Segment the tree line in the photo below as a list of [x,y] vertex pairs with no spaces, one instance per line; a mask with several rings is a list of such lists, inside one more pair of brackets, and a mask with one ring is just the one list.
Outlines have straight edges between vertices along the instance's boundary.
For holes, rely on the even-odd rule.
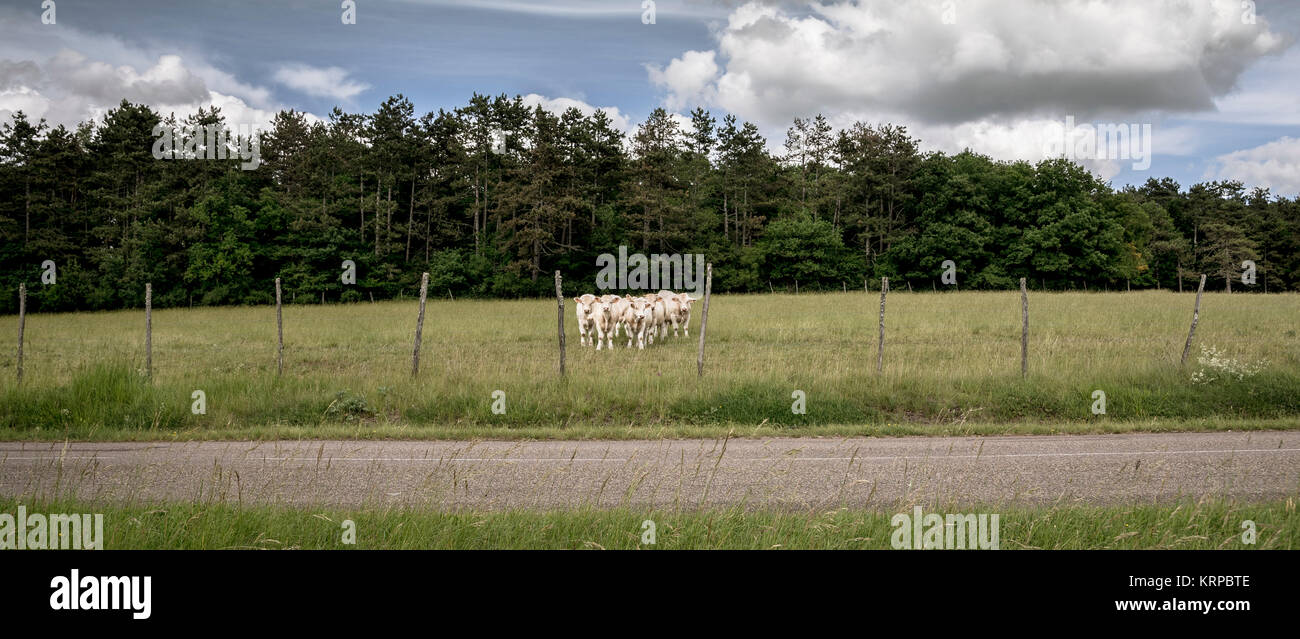
[[[321,122],[295,111],[281,111],[261,137],[261,166],[241,171],[240,160],[158,160],[153,153],[157,127],[224,125],[216,107],[179,120],[127,101],[75,129],[35,122],[19,111],[0,128],[0,285],[6,290],[0,312],[16,312],[18,283],[26,282],[33,311],[96,310],[141,306],[147,281],[158,307],[272,302],[274,277],[282,278],[285,298],[296,302],[355,301],[413,295],[425,270],[434,295],[517,297],[551,294],[550,272],[561,270],[570,286],[594,285],[597,256],[624,245],[641,254],[702,253],[714,264],[714,289],[729,292],[853,289],[885,275],[897,286],[935,287],[946,259],[955,262],[962,289],[1008,289],[1025,276],[1034,288],[1177,288],[1207,272],[1213,287],[1271,291],[1300,290],[1300,202],[1231,181],[1204,182],[1185,189],[1168,177],[1117,190],[1071,160],[1002,162],[976,153],[924,152],[903,126],[861,123],[835,131],[823,116],[795,119],[778,154],[751,123],[697,109],[685,121],[660,108],[625,136],[603,111],[553,113],[511,97],[475,95],[462,107],[417,116],[410,99],[393,95],[370,114],[334,110]],[[1240,285],[1244,260],[1257,263],[1256,285]],[[356,262],[356,285],[341,283],[342,261]],[[52,261],[56,283],[40,284]]]

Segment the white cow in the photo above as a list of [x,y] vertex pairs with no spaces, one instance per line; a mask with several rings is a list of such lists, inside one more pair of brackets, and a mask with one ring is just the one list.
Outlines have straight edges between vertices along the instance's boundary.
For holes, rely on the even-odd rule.
[[664,321],[661,325],[661,335],[666,338],[668,327],[671,324],[673,331],[674,337],[679,336],[679,329],[681,314],[681,304],[678,295],[668,291],[659,291],[658,296],[664,305],[665,313]]
[[575,303],[575,309],[580,337],[580,345],[588,345],[595,328],[595,310],[594,305],[598,300],[594,295],[586,294],[579,297],[573,298]]
[[626,297],[610,296],[614,298],[611,304],[611,308],[614,325],[614,336],[619,337],[620,329],[626,331],[627,327],[625,319],[628,309],[632,306],[631,297]]
[[645,349],[646,333],[653,316],[653,311],[649,300],[643,297],[631,298],[629,305],[625,306],[622,318],[628,337],[627,347],[631,348],[634,338],[639,349]]
[[689,338],[689,324],[692,304],[699,300],[684,293],[679,295],[677,299],[680,307],[680,313],[679,322],[683,330],[685,336]]
[[653,345],[660,332],[665,320],[666,311],[661,299],[655,294],[648,294],[644,298],[648,304],[650,312],[646,328],[648,344]]
[[[617,322],[613,314],[613,305],[620,299],[616,296],[603,296],[594,303],[595,313],[594,327],[596,332],[596,351],[601,350],[601,342],[604,341],[607,348],[613,350],[612,342],[613,334]],[[612,299],[606,301],[607,297]]]
[[[691,306],[697,299],[690,297],[687,293],[675,294],[669,290],[659,291],[659,296],[664,299],[668,314],[668,320],[672,324],[675,337],[679,328],[684,332],[685,336],[689,337],[689,323]],[[666,325],[664,329],[666,335]]]
[[599,297],[599,301],[609,304],[613,318],[614,335],[617,336],[618,327],[621,323],[620,319],[619,310],[616,306],[617,302],[622,299],[618,296],[610,294],[606,294]]

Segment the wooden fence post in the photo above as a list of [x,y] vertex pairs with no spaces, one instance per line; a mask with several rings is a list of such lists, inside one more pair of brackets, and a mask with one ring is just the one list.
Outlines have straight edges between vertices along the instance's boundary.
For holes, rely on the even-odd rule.
[[275,280],[276,294],[276,306],[277,328],[278,343],[277,356],[277,375],[282,374],[283,364],[283,340],[282,317],[282,306],[281,279],[277,277]]
[[24,341],[25,319],[25,306],[26,292],[25,283],[20,283],[19,290],[20,303],[19,310],[18,344],[17,357],[17,381],[21,383],[23,374],[23,357]]
[[881,373],[883,366],[883,349],[885,337],[885,320],[886,298],[889,287],[889,281],[887,277],[882,277],[880,306],[879,321],[879,337],[878,346],[877,373]]
[[561,273],[558,269],[555,273],[555,286],[557,302],[557,323],[559,350],[559,371],[562,378],[566,375],[565,365],[565,352],[566,348],[564,326],[564,300],[562,290],[562,278]]
[[151,382],[152,376],[152,357],[151,353],[152,349],[151,328],[151,283],[147,283],[145,290],[146,328],[146,376]]
[[1206,281],[1206,275],[1202,274],[1200,279],[1194,309],[1193,318],[1181,360],[1181,364],[1185,365],[1190,349],[1199,318],[1199,308],[1203,291]]
[[1029,322],[1027,290],[1026,278],[1020,278],[1020,288],[1022,300],[1022,318],[1021,363],[1022,377],[1027,377],[1027,361]]
[[705,338],[711,294],[711,281],[712,265],[710,263],[706,265],[706,287],[704,298],[704,305],[701,319],[699,344],[697,362],[697,370],[698,376],[702,378],[704,361]]
[[429,275],[426,271],[422,276],[420,292],[420,297],[419,310],[415,335],[412,364],[412,378],[418,374],[419,366],[419,358],[422,336],[422,327],[425,315],[425,307],[427,295],[427,288]]

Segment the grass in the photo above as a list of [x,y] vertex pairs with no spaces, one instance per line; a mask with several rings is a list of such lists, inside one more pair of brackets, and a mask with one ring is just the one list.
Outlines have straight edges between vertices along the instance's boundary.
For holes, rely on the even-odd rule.
[[[1031,293],[1030,375],[1019,376],[1020,304],[1018,292],[891,293],[883,373],[875,373],[878,293],[719,296],[712,298],[705,378],[694,375],[700,307],[696,306],[691,335],[641,350],[598,351],[579,346],[570,303],[566,305],[569,377],[558,378],[554,303],[547,300],[438,300],[429,302],[418,378],[410,378],[410,359],[416,302],[285,307],[285,374],[276,376],[275,311],[270,306],[159,310],[154,313],[153,382],[143,378],[143,313],[139,311],[32,315],[27,318],[24,381],[16,384],[14,348],[0,353],[0,440],[81,439],[460,438],[716,437],[731,431],[738,435],[906,435],[1300,428],[1300,295],[1205,294],[1191,362],[1178,366],[1195,294],[1147,291],[1130,293]],[[1208,383],[1193,382],[1201,345],[1258,371],[1242,379],[1222,375]],[[806,415],[790,411],[796,389],[807,393]],[[206,394],[206,415],[190,413],[195,390]],[[1096,389],[1106,393],[1106,415],[1091,413]],[[506,414],[492,413],[493,391],[505,392]]]
[[[703,511],[615,510],[470,512],[445,512],[399,509],[298,509],[281,506],[243,506],[227,503],[143,503],[109,504],[69,500],[26,502],[0,497],[0,513],[14,513],[21,502],[29,513],[103,513],[106,549],[777,549],[890,549],[894,513],[913,513],[910,504],[877,510],[840,509],[801,513],[732,509]],[[1247,504],[1218,500],[1161,505],[1017,507],[961,507],[925,508],[924,513],[998,513],[1000,549],[1295,549],[1300,547],[1300,519],[1293,499]],[[1257,539],[1254,545],[1243,544],[1242,521],[1255,521]],[[355,522],[355,545],[342,544],[343,521]],[[655,522],[655,545],[642,544],[643,521]]]

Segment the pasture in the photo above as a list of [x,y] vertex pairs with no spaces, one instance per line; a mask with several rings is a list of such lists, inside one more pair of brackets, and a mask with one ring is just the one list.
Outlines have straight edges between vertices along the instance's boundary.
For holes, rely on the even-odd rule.
[[[695,374],[702,303],[694,305],[690,338],[668,338],[642,350],[624,348],[625,337],[610,351],[580,346],[571,297],[586,291],[566,290],[567,377],[559,377],[555,299],[428,301],[418,377],[410,374],[417,301],[284,306],[284,374],[277,377],[275,307],[229,307],[153,311],[153,380],[144,377],[144,314],[142,310],[36,315],[27,316],[24,380],[17,384],[13,330],[0,358],[0,437],[9,439],[263,438],[280,437],[711,437],[721,432],[837,435],[1023,432],[1100,432],[1138,429],[1293,428],[1300,425],[1300,295],[1205,294],[1188,366],[1178,366],[1196,295],[1170,292],[1030,293],[1029,375],[1020,377],[1020,292],[889,293],[883,371],[875,372],[879,292],[712,296],[703,379]],[[206,414],[192,414],[193,392],[205,393]],[[806,394],[806,414],[792,412],[795,390]],[[1097,390],[1106,393],[1106,414],[1093,414]],[[493,413],[494,391],[504,392],[504,414]]]

